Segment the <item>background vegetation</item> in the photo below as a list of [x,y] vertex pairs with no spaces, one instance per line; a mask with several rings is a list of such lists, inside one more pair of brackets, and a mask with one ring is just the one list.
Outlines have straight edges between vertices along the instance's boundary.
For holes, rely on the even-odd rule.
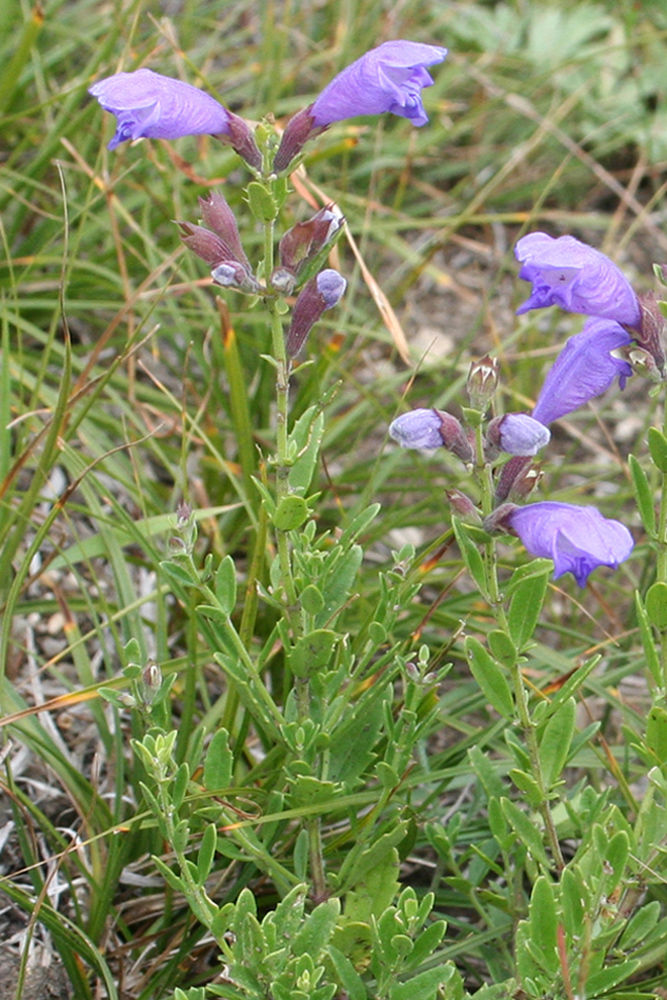
[[[347,922],[319,938],[306,917],[321,900],[301,901],[291,996],[317,996],[303,955],[318,956],[339,997],[515,996],[641,998],[666,994],[664,717],[646,715],[657,681],[641,640],[632,595],[653,582],[655,558],[634,503],[627,455],[647,464],[646,436],[660,402],[638,380],[559,423],[548,457],[543,495],[572,502],[588,500],[629,525],[639,542],[633,558],[615,573],[597,572],[583,593],[569,577],[553,583],[523,670],[536,699],[554,707],[577,694],[566,758],[554,757],[553,810],[571,877],[555,879],[535,824],[529,791],[507,777],[525,758],[516,727],[493,709],[465,664],[464,635],[483,636],[493,624],[450,534],[445,490],[464,484],[456,462],[388,446],[385,428],[405,404],[458,409],[470,359],[491,351],[501,359],[503,409],[524,409],[535,397],[543,371],[579,320],[550,312],[516,322],[513,312],[522,298],[511,247],[523,231],[570,232],[613,255],[640,290],[654,285],[651,263],[666,261],[667,11],[663,2],[381,2],[198,0],[48,0],[41,6],[14,0],[0,10],[0,212],[3,253],[0,263],[0,548],[2,756],[0,937],[13,974],[6,996],[31,995],[40,961],[64,995],[158,998],[216,983],[222,997],[260,997],[285,971],[252,968],[253,948],[269,953],[283,870],[300,875],[300,826],[320,815],[328,870],[345,898]],[[206,137],[106,150],[112,124],[85,92],[96,78],[142,65],[202,86],[243,117],[284,119],[310,101],[335,73],[380,41],[405,37],[450,47],[425,97],[431,124],[418,131],[399,118],[344,121],[311,148],[288,209],[303,218],[321,196],[341,205],[356,248],[341,240],[335,254],[350,286],[343,305],[314,331],[291,398],[295,418],[326,396],[326,425],[316,483],[318,532],[345,530],[372,501],[383,505],[376,519],[358,524],[366,558],[348,582],[342,627],[377,666],[348,697],[350,764],[340,761],[337,799],[295,794],[247,705],[240,711],[216,657],[216,631],[197,611],[201,593],[164,566],[189,548],[197,574],[234,556],[241,595],[233,616],[240,621],[253,551],[266,588],[273,543],[252,481],[271,449],[273,396],[266,317],[238,296],[217,297],[199,261],[184,252],[173,219],[197,220],[197,196],[219,184],[238,212],[250,256],[262,246],[239,196],[242,172],[235,154]],[[251,979],[221,966],[218,947],[150,856],[173,866],[173,845],[149,809],[146,764],[129,746],[156,720],[175,734],[174,761],[188,763],[192,781],[183,791],[191,837],[186,853],[196,859],[207,820],[222,827],[205,885],[212,899],[236,905],[233,930]],[[201,749],[222,724],[230,733],[232,755],[220,805],[201,769]],[[288,683],[278,651],[266,656],[264,677],[278,704],[286,701]],[[402,600],[384,635],[367,630],[388,586]],[[149,706],[141,671],[154,661],[173,686]],[[260,599],[252,647],[274,642],[275,610]],[[382,659],[385,651],[420,673],[419,698]],[[506,576],[526,555],[508,545],[502,568]],[[382,701],[361,701],[387,669]],[[401,357],[399,328],[408,342],[409,360]],[[661,478],[647,466],[651,491]]]

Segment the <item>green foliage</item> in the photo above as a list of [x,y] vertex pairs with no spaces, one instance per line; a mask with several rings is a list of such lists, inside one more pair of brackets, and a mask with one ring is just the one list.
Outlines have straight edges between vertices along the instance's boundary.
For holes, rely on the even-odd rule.
[[[320,1000],[488,1000],[492,998],[650,1000],[667,989],[665,617],[665,431],[638,379],[555,426],[547,495],[574,502],[585,488],[608,514],[629,522],[638,543],[632,562],[580,592],[524,552],[447,513],[444,490],[470,487],[469,474],[448,454],[423,455],[385,446],[386,426],[403,404],[460,408],[470,359],[494,350],[504,372],[498,411],[531,408],[543,360],[577,327],[571,319],[514,322],[511,245],[523,226],[575,233],[632,260],[638,289],[653,281],[643,258],[666,259],[659,219],[665,165],[665,13],[662,3],[439,3],[355,4],[180,3],[156,12],[145,0],[6,3],[0,13],[0,238],[0,702],[2,718],[3,936],[46,945],[62,964],[75,996]],[[141,64],[199,85],[251,120],[272,112],[281,126],[350,61],[389,36],[448,45],[452,54],[424,95],[431,123],[418,131],[396,117],[340,122],[305,150],[305,177],[250,183],[231,149],[205,136],[105,149],[112,125],[85,93],[93,79]],[[350,281],[344,304],[318,324],[293,368],[284,448],[277,443],[273,328],[260,300],[210,288],[202,263],[182,252],[173,218],[197,222],[197,196],[221,186],[238,219],[249,258],[266,269],[265,221],[282,230],[311,211],[313,197],[340,205],[359,257],[342,238],[331,261]],[[407,336],[410,367],[394,351],[399,326]]]

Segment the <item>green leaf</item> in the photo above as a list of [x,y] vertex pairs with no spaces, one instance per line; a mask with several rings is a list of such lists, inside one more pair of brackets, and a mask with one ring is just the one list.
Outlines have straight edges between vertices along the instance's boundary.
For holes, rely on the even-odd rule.
[[170,792],[174,807],[177,811],[181,807],[187,790],[190,777],[190,770],[188,764],[184,761],[178,768],[176,772]]
[[551,866],[544,847],[541,834],[531,819],[510,800],[506,798],[501,798],[501,806],[505,817],[513,828],[519,839],[525,846],[536,862],[549,869]]
[[492,630],[487,637],[490,648],[494,656],[504,667],[509,668],[513,667],[517,661],[517,651],[511,638],[503,630]]
[[227,615],[231,615],[235,607],[237,594],[236,571],[234,562],[231,556],[227,555],[221,561],[215,576],[215,592],[222,612]]
[[657,899],[643,905],[632,917],[628,923],[619,942],[619,951],[626,953],[634,946],[638,944],[643,944],[645,939],[657,924],[661,910],[661,904]]
[[667,583],[660,581],[653,584],[647,592],[645,600],[645,607],[647,616],[652,625],[661,631],[667,630]]
[[197,858],[197,882],[201,887],[205,882],[211,870],[214,858],[217,841],[217,829],[215,823],[207,824],[200,846]]
[[299,418],[290,434],[289,441],[295,445],[297,450],[297,456],[289,472],[288,480],[290,488],[304,495],[308,492],[318,462],[321,443],[324,431],[324,418],[322,413],[318,413],[316,407],[311,407]]
[[609,896],[621,880],[625,872],[625,867],[628,859],[630,846],[628,835],[625,830],[618,830],[612,837],[607,847],[605,859],[612,869],[612,873],[607,879],[605,886],[605,893]]
[[569,698],[550,718],[544,730],[539,746],[539,753],[545,787],[547,791],[558,781],[567,760],[575,728],[576,714],[576,704],[574,698]]
[[482,595],[486,596],[487,591],[486,576],[483,559],[476,544],[470,539],[465,526],[458,518],[452,517],[452,526],[462,557],[471,576],[477,585]]
[[509,685],[500,667],[492,658],[480,642],[473,637],[468,637],[465,642],[465,650],[471,672],[487,699],[500,715],[510,719],[513,715],[513,699]]
[[294,938],[292,944],[292,954],[297,956],[307,954],[317,961],[318,957],[328,944],[336,926],[336,922],[340,912],[340,902],[338,898],[333,897],[315,907],[306,920],[303,927]]
[[588,977],[585,984],[585,995],[589,998],[593,998],[600,994],[604,994],[613,987],[630,978],[641,964],[639,959],[632,959],[602,970]]
[[251,181],[246,188],[249,206],[255,218],[262,222],[272,222],[276,217],[278,213],[278,208],[275,200],[271,192],[262,184],[256,181]]
[[633,483],[637,505],[646,531],[650,535],[655,535],[655,504],[651,488],[646,475],[639,462],[634,455],[630,455],[628,461]]
[[544,796],[534,778],[523,770],[514,768],[509,771],[509,776],[518,789],[526,795],[527,801],[531,808],[537,808],[544,800]]
[[232,780],[233,760],[233,754],[229,746],[229,735],[226,729],[220,728],[214,734],[207,749],[204,763],[203,784],[207,791],[214,791],[229,788]]
[[422,972],[404,982],[392,984],[389,991],[389,1000],[435,1000],[439,990],[455,975],[455,967],[448,963]]
[[648,439],[649,449],[653,462],[660,472],[667,473],[667,439],[663,432],[654,427],[650,427],[648,433]]
[[200,582],[196,575],[185,566],[170,560],[160,562],[160,567],[167,576],[178,584],[189,586],[198,586]]
[[646,728],[646,742],[650,749],[654,752],[661,763],[667,762],[667,710],[655,704],[649,711]]
[[577,867],[568,866],[563,872],[561,878],[561,897],[564,927],[571,940],[579,937],[583,931],[586,912],[586,893],[581,873]]
[[[517,649],[521,650],[531,638],[537,624],[544,602],[551,566],[548,570],[543,567],[541,572],[535,572],[514,587],[508,613],[508,625],[511,637]],[[541,567],[544,561],[539,560]]]
[[539,876],[533,887],[529,908],[529,919],[531,939],[543,952],[549,971],[554,972],[558,969],[560,963],[557,948],[557,932],[558,918],[552,883],[544,876]]
[[635,605],[639,628],[640,636],[646,659],[646,663],[653,679],[654,683],[659,686],[662,684],[662,671],[660,657],[654,639],[650,623],[640,595],[639,591],[635,591]]
[[304,589],[299,596],[299,600],[302,608],[308,614],[315,615],[322,611],[324,607],[324,597],[320,589],[313,584],[309,584]]
[[363,876],[345,896],[345,917],[346,921],[370,924],[372,916],[378,919],[390,908],[399,888],[398,874],[400,869],[400,861],[397,848],[393,847],[384,854],[372,868],[365,872]]
[[276,528],[281,531],[287,531],[294,530],[301,526],[307,519],[309,515],[309,510],[307,502],[303,497],[295,495],[291,495],[282,498],[279,502],[272,519]]
[[334,631],[327,629],[316,629],[299,639],[291,651],[289,657],[289,665],[296,677],[307,678],[329,666],[339,637]]
[[367,1000],[368,995],[363,981],[355,969],[351,961],[340,951],[335,946],[330,945],[328,951],[329,956],[334,966],[336,973],[345,992],[350,1000]]

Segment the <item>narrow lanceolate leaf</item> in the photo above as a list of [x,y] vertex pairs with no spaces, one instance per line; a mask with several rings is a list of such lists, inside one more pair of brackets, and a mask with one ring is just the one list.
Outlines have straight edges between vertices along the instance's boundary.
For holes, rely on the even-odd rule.
[[236,581],[236,571],[234,562],[231,556],[227,555],[222,559],[215,576],[215,592],[222,612],[226,615],[231,615],[236,603],[237,586]]
[[651,427],[648,433],[648,441],[651,457],[656,467],[663,473],[667,473],[667,439],[661,431],[654,427]]
[[655,754],[661,763],[667,762],[667,710],[658,705],[654,705],[650,710],[648,716],[646,730],[646,741],[649,747]]
[[544,847],[541,834],[529,816],[524,813],[517,805],[507,798],[501,798],[501,805],[505,817],[513,828],[516,834],[532,856],[534,860],[546,868],[550,868],[550,863]]
[[499,714],[507,718],[511,718],[513,714],[513,700],[510,688],[501,668],[478,640],[473,637],[467,637],[465,644],[465,649],[471,672],[487,699]]
[[637,505],[642,519],[643,526],[649,535],[655,535],[655,506],[652,491],[646,475],[639,462],[634,455],[630,455],[628,459],[629,468],[631,473]]
[[557,928],[558,920],[553,888],[551,882],[544,876],[540,876],[535,882],[532,893],[529,910],[531,940],[541,948],[550,971],[555,972],[559,965],[559,958],[557,948]]
[[464,525],[456,518],[452,518],[452,524],[456,539],[464,561],[469,572],[482,594],[486,595],[486,577],[483,559],[477,546],[470,537]]
[[539,745],[539,753],[546,790],[558,781],[567,760],[575,728],[576,704],[574,698],[569,698],[549,720],[546,726]]
[[550,570],[545,570],[524,580],[515,587],[511,600],[508,615],[508,627],[513,641],[519,651],[531,639],[539,618],[544,602]]
[[662,672],[659,654],[657,649],[648,615],[644,607],[640,593],[637,591],[635,594],[635,605],[641,641],[646,659],[646,663],[649,669],[654,682],[657,686],[662,684]]

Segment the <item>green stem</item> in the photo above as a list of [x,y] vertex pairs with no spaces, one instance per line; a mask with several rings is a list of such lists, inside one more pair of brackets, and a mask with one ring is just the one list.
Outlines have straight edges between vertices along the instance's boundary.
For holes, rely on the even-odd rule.
[[[554,863],[559,872],[563,870],[564,864],[557,833],[547,798],[539,753],[539,748],[534,724],[531,718],[524,680],[517,657],[511,668],[511,673],[519,719],[530,760],[532,775],[538,787],[541,799],[540,810]],[[497,574],[497,556],[495,539],[491,537],[484,547],[484,556],[486,587],[493,614],[498,627],[509,636],[508,623]],[[477,460],[476,471],[480,488],[483,514],[487,516],[492,511],[494,502],[494,490],[491,466],[484,460],[483,431],[481,425],[476,430]]]
[[[656,571],[656,580],[667,584],[667,474],[661,472],[662,484],[657,535],[658,547]],[[661,630],[661,657],[663,681],[663,688],[667,692],[667,632]],[[667,404],[665,404],[663,416],[663,433],[667,434]]]

